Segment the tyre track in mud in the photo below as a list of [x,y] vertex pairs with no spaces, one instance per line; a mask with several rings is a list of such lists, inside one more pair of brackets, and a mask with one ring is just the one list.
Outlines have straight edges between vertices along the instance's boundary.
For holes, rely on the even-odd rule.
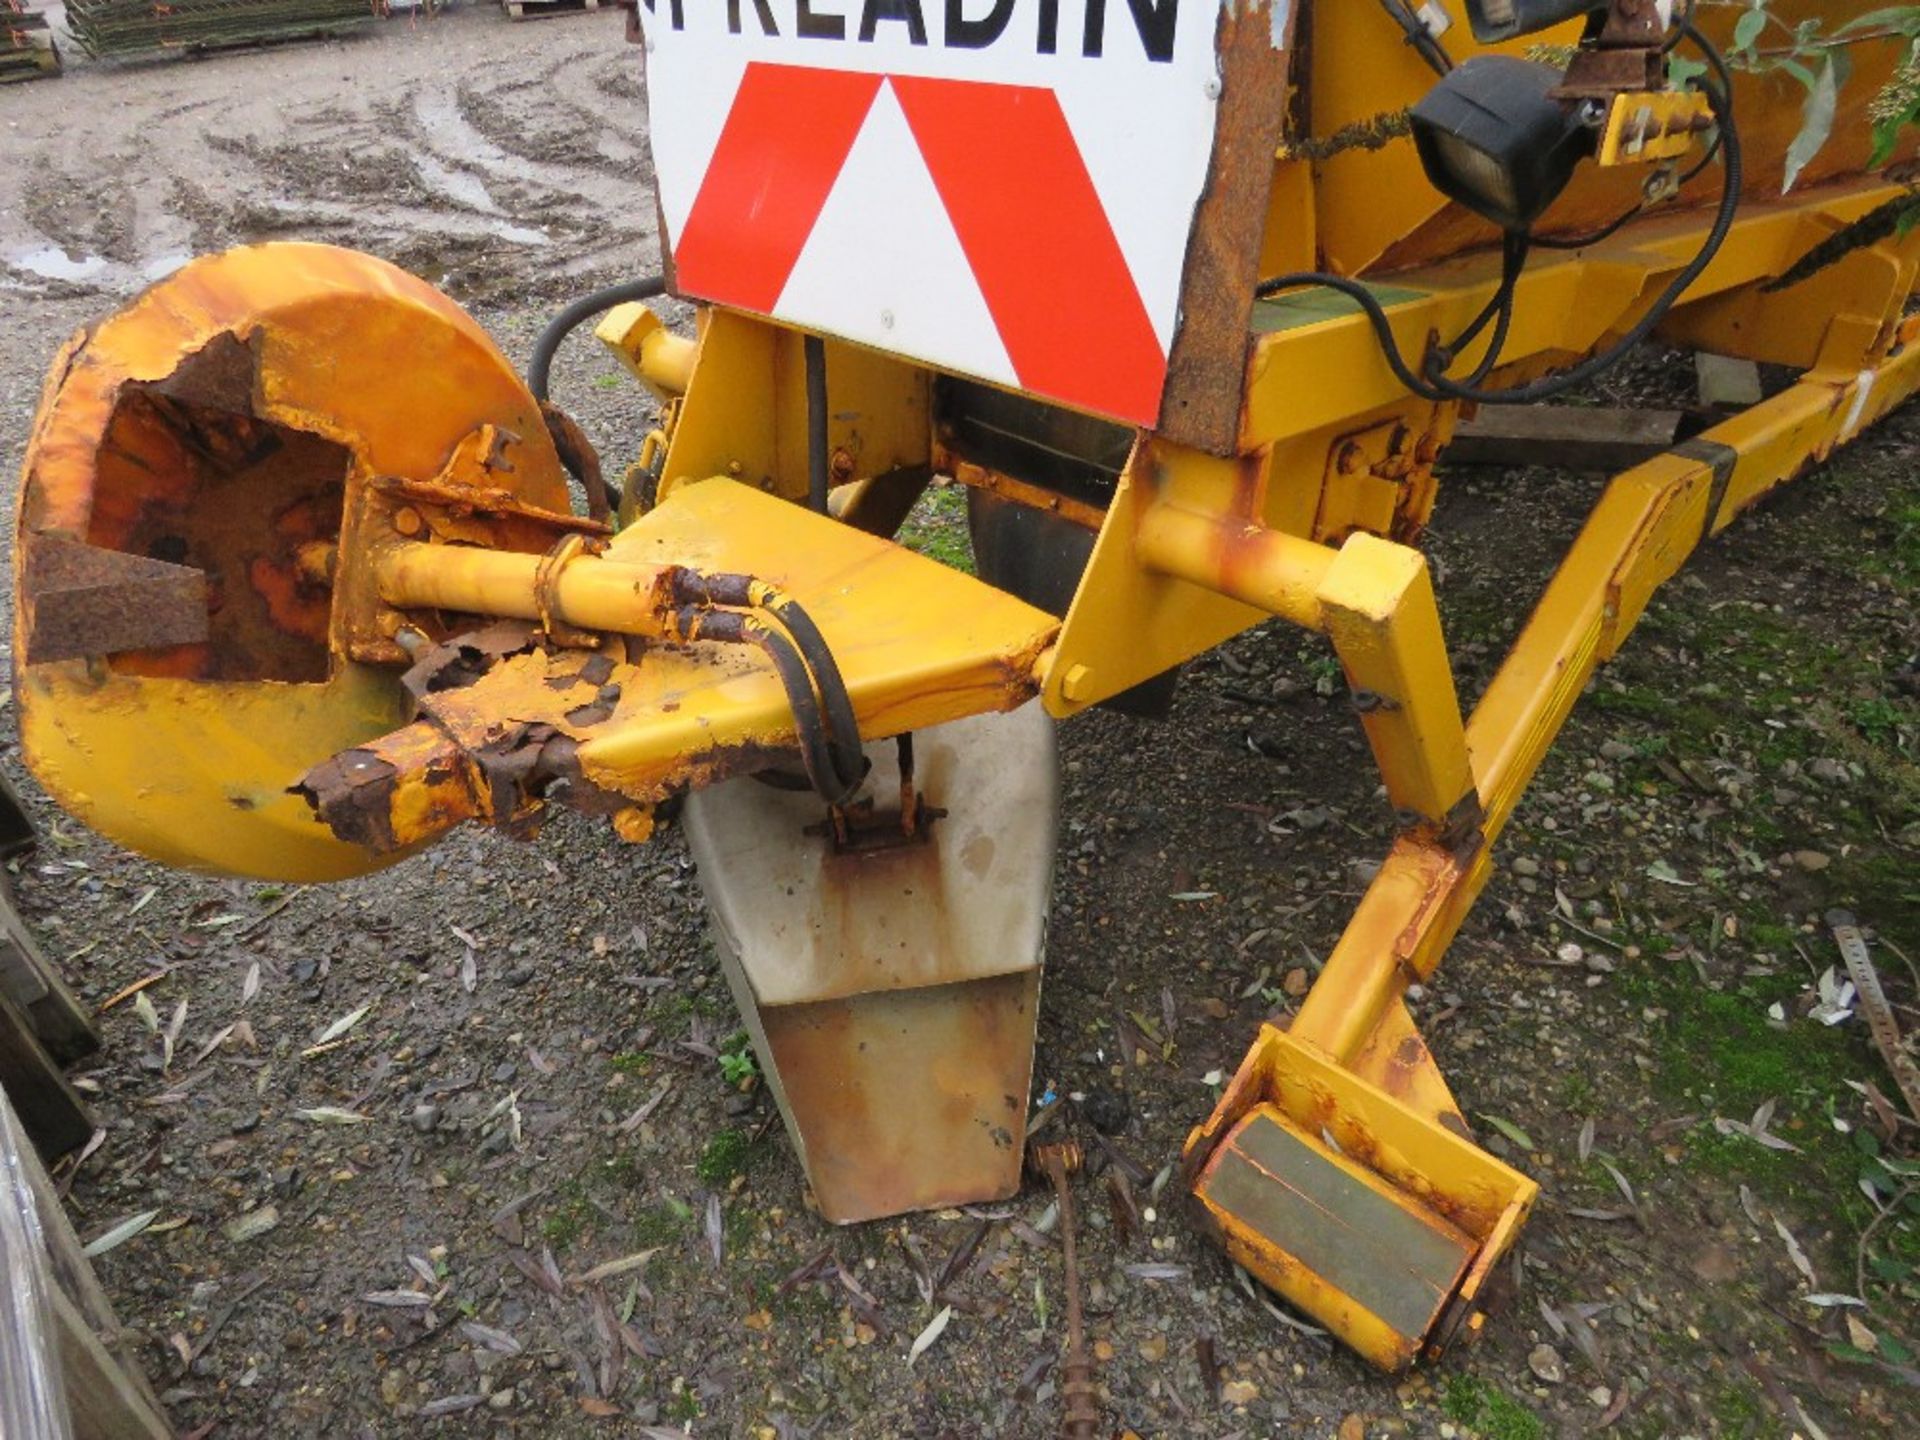
[[75,61],[59,84],[22,88],[7,97],[6,137],[40,157],[34,166],[0,167],[0,304],[69,295],[122,299],[201,252],[270,239],[306,239],[353,246],[381,255],[470,301],[576,292],[586,285],[653,267],[657,255],[639,61],[613,16],[588,14],[558,25],[514,26],[494,11],[450,11],[431,22],[395,21],[348,41],[180,63],[131,65]]

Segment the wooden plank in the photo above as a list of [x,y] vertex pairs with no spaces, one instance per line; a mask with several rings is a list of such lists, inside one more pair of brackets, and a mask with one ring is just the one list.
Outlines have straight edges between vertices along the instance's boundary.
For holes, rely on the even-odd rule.
[[88,1012],[74,996],[55,967],[45,957],[33,935],[16,910],[11,884],[0,874],[0,992],[18,1006],[46,1050],[60,1063],[69,1064],[100,1049],[100,1036]]
[[[45,1251],[49,1308],[75,1440],[167,1440],[173,1433],[134,1354],[133,1341],[121,1331],[43,1166],[30,1151],[23,1150],[20,1157]],[[20,1149],[21,1126],[0,1096],[0,1149]]]
[[1667,450],[1674,444],[1685,415],[1683,411],[1612,409],[1578,406],[1484,406],[1473,419],[1461,422],[1443,457],[1449,463],[1493,465],[1546,465],[1560,468],[1614,473],[1630,468]]
[[93,1125],[79,1096],[39,1040],[22,1010],[8,997],[0,993],[0,1089],[10,1101],[30,1139],[48,1164],[85,1143],[92,1135]]
[[75,1440],[172,1440],[173,1431],[160,1412],[143,1378],[132,1376],[94,1332],[73,1301],[55,1287],[51,1299],[57,1331],[59,1353]]
[[0,859],[9,859],[18,854],[33,848],[37,841],[37,834],[31,820],[12,783],[0,772]]

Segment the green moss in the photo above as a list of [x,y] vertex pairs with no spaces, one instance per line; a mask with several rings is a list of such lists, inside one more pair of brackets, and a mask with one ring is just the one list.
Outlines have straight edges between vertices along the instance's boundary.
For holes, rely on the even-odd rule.
[[1539,1418],[1490,1382],[1468,1375],[1454,1375],[1448,1380],[1443,1403],[1448,1416],[1488,1440],[1541,1440],[1546,1429]]
[[667,1245],[684,1235],[692,1220],[692,1209],[684,1204],[670,1197],[665,1201],[642,1209],[634,1214],[631,1223],[634,1240],[638,1248]]
[[560,1185],[552,1206],[543,1217],[540,1228],[542,1236],[557,1251],[564,1251],[575,1243],[588,1226],[594,1209],[586,1197],[583,1185],[577,1178]]
[[701,1409],[697,1398],[691,1390],[682,1390],[669,1398],[663,1408],[664,1414],[669,1420],[690,1423],[701,1418]]
[[736,1176],[744,1172],[750,1145],[748,1136],[739,1130],[728,1129],[717,1132],[710,1138],[697,1164],[697,1173],[703,1184],[716,1189],[725,1185]]
[[[1797,971],[1743,980],[1734,988],[1719,991],[1702,983],[1689,965],[1648,957],[1618,973],[1620,993],[1633,1004],[1666,1012],[1650,1029],[1656,1041],[1654,1087],[1661,1094],[1702,1116],[1683,1138],[1689,1171],[1749,1184],[1762,1194],[1839,1210],[1853,1219],[1859,1159],[1847,1137],[1834,1130],[1823,1112],[1859,1068],[1858,1037],[1800,1020],[1781,1028],[1769,1023],[1769,1006],[1796,998],[1804,982]],[[1715,1116],[1744,1123],[1768,1100],[1779,1106],[1769,1130],[1799,1149],[1776,1151],[1740,1133],[1721,1134],[1712,1123]],[[1787,944],[1778,947],[1790,952],[1791,932],[1779,927]],[[1770,946],[1783,937],[1768,935]]]
[[1592,1078],[1582,1071],[1569,1071],[1563,1078],[1561,1084],[1561,1096],[1564,1107],[1571,1113],[1583,1116],[1598,1114],[1596,1089]]
[[966,489],[963,485],[932,485],[916,504],[896,536],[900,544],[967,574],[975,573],[967,515]]
[[652,1060],[649,1055],[639,1052],[620,1052],[611,1057],[609,1063],[612,1069],[621,1074],[638,1077],[648,1074],[652,1067]]
[[1716,1387],[1709,1396],[1709,1407],[1724,1434],[1743,1436],[1771,1435],[1781,1433],[1777,1424],[1770,1423],[1759,1396],[1750,1388],[1731,1382],[1725,1382]]
[[731,1016],[731,1005],[724,993],[710,989],[694,993],[676,992],[663,995],[655,1001],[651,1013],[662,1022],[683,1021],[696,1015],[709,1019],[723,1019]]

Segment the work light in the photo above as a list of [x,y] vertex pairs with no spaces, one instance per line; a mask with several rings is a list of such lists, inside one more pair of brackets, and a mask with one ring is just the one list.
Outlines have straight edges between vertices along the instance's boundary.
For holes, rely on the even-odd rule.
[[1483,55],[1462,62],[1411,109],[1412,132],[1429,181],[1446,196],[1509,231],[1524,230],[1561,194],[1579,161],[1592,151],[1593,133],[1552,94],[1562,77],[1553,67],[1502,55]]
[[1592,0],[1466,0],[1471,29],[1476,40],[1483,44],[1491,44],[1534,33],[1607,7]]

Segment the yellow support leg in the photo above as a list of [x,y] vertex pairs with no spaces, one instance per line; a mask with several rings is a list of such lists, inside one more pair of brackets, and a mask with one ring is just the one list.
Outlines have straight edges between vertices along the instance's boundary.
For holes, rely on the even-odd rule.
[[1328,570],[1318,594],[1324,624],[1345,669],[1353,697],[1393,805],[1405,823],[1424,822],[1443,827],[1472,824],[1477,817],[1465,733],[1427,563],[1419,551],[1362,533],[1349,538]]
[[[1209,1118],[1188,1139],[1182,1168],[1207,1224],[1236,1259],[1384,1368],[1398,1368],[1481,1323],[1474,1304],[1483,1278],[1512,1243],[1537,1187],[1471,1144],[1402,1004],[1407,985],[1431,975],[1491,872],[1488,843],[1500,831],[1596,666],[1616,652],[1657,590],[1701,543],[1768,491],[1848,441],[1920,387],[1920,325],[1905,323],[1889,361],[1856,375],[1822,373],[1612,481],[1466,727],[1466,748],[1485,813],[1479,829],[1447,841],[1422,830],[1400,836],[1287,1033],[1267,1026]],[[1342,1227],[1341,1216],[1368,1215],[1368,1236]],[[1362,1271],[1341,1258],[1363,1243],[1371,1261]],[[1457,1289],[1439,1296],[1459,1260]],[[1311,1191],[1320,1202],[1304,1209],[1296,1202]]]

